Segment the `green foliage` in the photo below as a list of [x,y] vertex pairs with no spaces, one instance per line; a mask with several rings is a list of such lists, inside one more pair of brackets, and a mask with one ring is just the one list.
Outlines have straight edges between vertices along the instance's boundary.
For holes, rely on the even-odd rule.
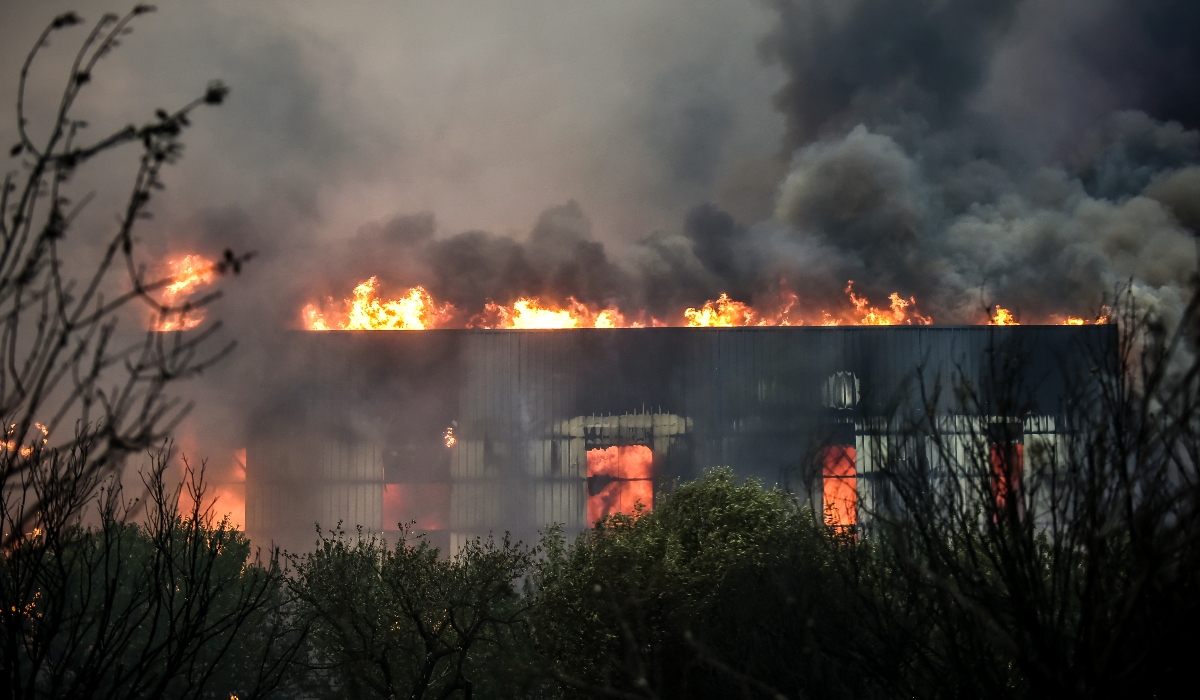
[[301,603],[301,614],[313,620],[309,639],[317,679],[329,696],[357,698],[445,698],[467,688],[468,681],[476,677],[499,690],[507,684],[505,674],[494,671],[502,651],[513,648],[514,635],[528,608],[514,586],[531,564],[533,553],[508,539],[467,542],[453,558],[440,558],[438,550],[406,529],[393,549],[382,537],[360,533],[350,538],[341,530],[323,535],[314,554],[296,560],[290,590]]
[[[843,595],[830,570],[830,560],[856,548],[851,538],[833,533],[817,523],[810,510],[799,508],[788,494],[752,481],[739,485],[730,469],[715,469],[697,481],[680,486],[652,512],[613,516],[567,548],[555,532],[547,539],[547,556],[537,564],[532,579],[537,598],[533,637],[548,666],[547,673],[574,691],[597,694],[646,693],[661,697],[726,697],[731,693],[777,694],[779,685],[805,688],[814,682],[806,670],[837,663],[815,644],[816,623],[835,615]],[[828,694],[841,688],[837,678],[826,678],[810,689]]]
[[277,572],[252,563],[249,540],[225,522],[214,523],[174,517],[166,523],[133,524],[106,517],[95,527],[73,526],[29,537],[0,557],[0,588],[8,607],[0,615],[0,662],[8,688],[5,697],[200,697],[206,689],[244,694],[259,684],[259,669],[254,663],[272,643],[262,638],[283,597]]

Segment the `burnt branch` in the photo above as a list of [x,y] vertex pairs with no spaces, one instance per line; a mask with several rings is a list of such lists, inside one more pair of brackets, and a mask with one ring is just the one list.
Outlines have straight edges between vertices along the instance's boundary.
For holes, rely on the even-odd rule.
[[[104,15],[91,29],[75,54],[53,117],[40,137],[27,117],[29,70],[52,36],[83,22],[74,12],[58,16],[38,38],[22,66],[17,98],[19,142],[9,152],[22,160],[22,171],[6,173],[0,197],[0,418],[5,428],[4,449],[0,451],[0,482],[3,486],[1,547],[12,547],[46,515],[39,495],[27,489],[34,472],[49,469],[47,459],[56,454],[86,455],[86,464],[76,465],[93,487],[121,468],[129,456],[144,453],[167,438],[190,409],[170,396],[170,384],[194,375],[228,355],[234,343],[215,344],[219,323],[189,334],[148,332],[136,343],[122,329],[135,305],[149,306],[152,316],[163,318],[203,308],[219,297],[219,292],[181,303],[164,303],[156,295],[173,280],[148,277],[133,231],[148,215],[153,196],[162,189],[162,168],[177,163],[183,152],[182,136],[198,108],[222,104],[229,89],[214,81],[195,99],[175,111],[158,110],[152,119],[138,126],[132,124],[91,142],[81,139],[87,123],[71,112],[81,92],[90,87],[103,58],[111,54],[131,31],[134,20],[154,9],[140,4],[124,16]],[[128,197],[100,255],[89,260],[81,247],[93,233],[74,230],[93,196],[88,192],[73,204],[66,191],[74,175],[100,153],[133,146],[142,150]],[[216,275],[236,274],[252,255],[229,252],[208,271]]]

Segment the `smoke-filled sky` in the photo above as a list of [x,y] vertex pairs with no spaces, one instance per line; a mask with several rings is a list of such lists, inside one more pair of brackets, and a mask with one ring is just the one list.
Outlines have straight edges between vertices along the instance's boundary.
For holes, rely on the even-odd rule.
[[[233,87],[227,105],[200,113],[185,138],[188,150],[143,232],[147,255],[256,249],[260,254],[214,310],[244,344],[227,373],[253,373],[306,301],[344,295],[369,274],[392,290],[423,283],[439,298],[467,307],[536,293],[667,315],[727,292],[749,303],[777,291],[782,279],[811,309],[841,303],[846,279],[876,303],[895,290],[940,323],[975,323],[997,302],[1032,320],[1055,314],[1093,315],[1118,284],[1132,282],[1137,298],[1169,319],[1190,292],[1200,209],[1200,4],[1193,0],[562,0],[319,2],[193,0],[160,3],[101,69],[80,109],[97,131],[150,117],[153,108],[181,105],[218,77]],[[88,20],[129,8],[111,2],[9,1],[0,6],[0,94],[14,96],[20,62],[37,33],[55,14],[75,8]],[[56,88],[79,29],[60,35],[32,76],[31,97],[47,99]],[[90,185],[114,193],[133,163],[131,153],[99,162],[106,174]],[[107,226],[115,207],[99,197],[86,226]],[[0,136],[15,141],[11,111]]]

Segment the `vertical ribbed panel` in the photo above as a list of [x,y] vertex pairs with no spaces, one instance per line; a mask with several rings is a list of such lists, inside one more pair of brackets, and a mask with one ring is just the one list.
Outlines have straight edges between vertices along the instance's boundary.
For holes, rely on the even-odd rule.
[[486,532],[495,528],[501,521],[503,499],[498,497],[497,490],[505,485],[492,481],[457,481],[451,485],[451,529],[455,532]]
[[[296,440],[258,441],[250,445],[247,452],[246,510],[246,532],[252,540],[267,545],[278,538],[280,533],[299,526],[311,534],[314,513],[313,504],[322,491],[305,478],[313,453],[312,441]],[[297,519],[297,513],[303,513],[304,520]]]
[[574,334],[554,332],[482,332],[465,332],[461,354],[462,381],[459,389],[460,447],[452,462],[451,518],[452,542],[460,542],[471,533],[498,533],[515,530],[528,536],[552,523],[560,522],[575,532],[583,523],[584,483],[582,473],[570,473],[580,459],[572,457],[569,443],[552,440],[552,427],[574,402],[577,371]]
[[[311,543],[311,521],[379,526],[384,470],[390,483],[450,483],[449,542],[508,530],[527,540],[550,521],[580,528],[586,500],[586,451],[591,437],[562,427],[562,422],[586,418],[591,430],[616,419],[617,440],[636,441],[642,416],[672,416],[683,428],[670,434],[655,428],[651,440],[659,485],[696,477],[711,466],[730,465],[737,473],[811,492],[811,456],[845,425],[863,426],[882,417],[912,419],[928,404],[943,416],[956,413],[953,388],[965,381],[977,389],[977,414],[1054,417],[1073,388],[1085,391],[1091,367],[1114,371],[1115,330],[1093,327],[971,327],[652,329],[541,331],[434,331],[414,333],[296,333],[296,355],[279,358],[294,378],[294,391],[264,412],[248,455],[247,530],[262,542],[287,529]],[[857,404],[823,405],[821,389],[839,372],[860,387]],[[877,503],[870,468],[874,453],[861,434],[857,442],[861,504]],[[1051,426],[1028,424],[1029,445],[1044,451],[1062,442]],[[1026,389],[1024,406],[1001,406],[1002,392],[1014,386]],[[451,425],[458,443],[448,451],[441,440]],[[926,450],[913,445],[913,459]]]
[[377,532],[382,529],[383,468],[378,448],[373,444],[356,444],[328,441],[319,445],[320,457],[318,471],[321,481],[327,484],[318,503],[317,518],[323,529],[331,529],[339,523],[349,532],[358,527]]
[[535,523],[541,523],[543,527],[550,524],[561,524],[569,532],[577,531],[585,525],[586,509],[586,491],[583,483],[580,479],[566,480],[547,480],[536,481],[533,485],[533,518]]

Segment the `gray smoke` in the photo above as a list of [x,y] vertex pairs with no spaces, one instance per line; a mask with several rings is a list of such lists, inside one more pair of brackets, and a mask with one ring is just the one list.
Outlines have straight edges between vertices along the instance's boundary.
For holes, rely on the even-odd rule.
[[727,128],[730,113],[692,78],[674,76],[663,98],[677,108],[683,129],[659,141],[663,162],[679,183],[711,182],[708,201],[631,245],[597,240],[583,206],[573,201],[546,210],[526,234],[438,231],[433,214],[402,215],[389,222],[364,226],[346,248],[350,260],[330,267],[325,292],[336,297],[353,280],[376,273],[398,286],[422,283],[438,296],[468,310],[526,295],[565,297],[670,316],[724,292],[749,302],[776,293],[781,282],[798,291],[811,310],[843,304],[846,279],[877,303],[894,291],[917,298],[923,311],[943,323],[978,323],[996,303],[1031,321],[1094,315],[1122,284],[1169,323],[1188,294],[1195,257],[1196,164],[1200,162],[1200,137],[1194,76],[1200,65],[1195,36],[1180,27],[1200,28],[1194,5],[1178,2],[959,0],[775,0],[766,4],[776,19],[757,47],[768,64],[784,71],[773,105],[784,120],[778,160],[760,159],[752,174],[743,160],[713,182],[714,152]]
[[[186,101],[217,76],[234,87],[228,105],[197,117],[183,164],[168,175],[168,191],[140,235],[150,257],[178,251],[258,250],[260,255],[213,310],[242,344],[237,356],[198,385],[203,435],[215,443],[244,445],[249,416],[295,402],[295,378],[282,358],[304,303],[346,297],[356,283],[375,275],[387,291],[419,284],[466,311],[525,295],[565,298],[669,317],[725,292],[748,303],[770,297],[785,282],[809,311],[843,306],[846,280],[879,306],[891,291],[917,298],[921,311],[941,323],[980,322],[990,304],[1002,304],[1027,320],[1092,315],[1123,283],[1168,323],[1192,291],[1200,213],[1200,4],[1192,0],[619,0],[597,4],[538,1],[341,4],[207,2],[165,3],[95,75],[96,97],[82,104],[95,134]],[[24,50],[58,9],[41,2],[0,8],[0,89],[12,96]],[[33,73],[36,86],[48,85],[65,70],[70,55],[51,53]],[[117,206],[99,197],[79,227],[106,226]],[[99,178],[100,194],[125,187],[124,180]],[[110,4],[97,1],[80,11],[93,20]],[[53,104],[53,89],[36,87],[33,97]],[[14,142],[10,119],[0,136]]]
[[[750,227],[742,247],[745,257],[788,269],[793,276],[852,279],[871,296],[914,295],[939,322],[979,322],[983,307],[999,302],[1029,319],[1044,320],[1055,314],[1089,315],[1123,283],[1132,283],[1136,296],[1169,321],[1189,292],[1195,263],[1197,180],[1191,168],[1200,160],[1196,80],[1200,64],[1200,15],[1194,2],[1141,2],[861,0],[835,3],[781,0],[772,4],[781,20],[764,42],[765,54],[783,66],[789,78],[775,98],[789,125],[784,144],[791,164],[779,187],[773,221]],[[1048,83],[1068,94],[1042,104],[1032,101]],[[1100,96],[1079,98],[1092,109],[1053,109],[1084,91]]]

